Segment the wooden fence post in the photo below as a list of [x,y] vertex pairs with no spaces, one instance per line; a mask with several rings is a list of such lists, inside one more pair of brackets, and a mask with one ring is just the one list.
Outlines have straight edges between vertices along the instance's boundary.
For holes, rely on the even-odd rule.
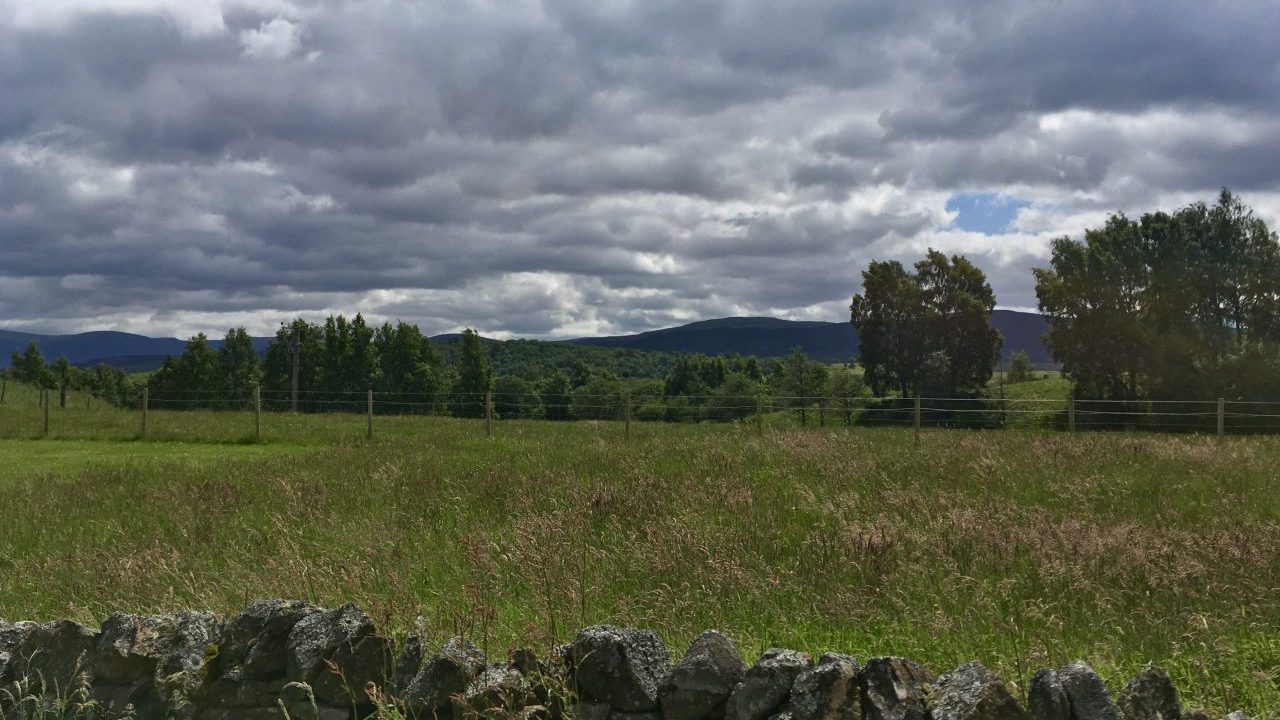
[[255,439],[260,440],[261,436],[262,415],[261,408],[261,396],[260,392],[261,388],[259,383],[255,383],[253,396],[255,416]]
[[7,375],[0,375],[0,406],[4,403],[6,392],[7,394]]
[[492,412],[491,391],[486,391],[484,396],[485,412],[486,437],[491,438],[493,434],[492,429]]
[[763,401],[761,396],[757,394],[756,413],[756,427],[758,436],[762,436],[763,432]]
[[372,439],[373,437],[373,417],[374,401],[373,390],[369,389],[367,393],[367,438]]
[[48,390],[47,388],[43,390],[44,397],[43,401],[44,405],[43,412],[43,436],[48,436],[49,432],[49,405]]
[[1075,403],[1074,392],[1068,397],[1068,430],[1070,434],[1074,434],[1076,430]]
[[144,387],[142,406],[142,414],[141,437],[145,438],[147,434],[149,407],[149,387]]
[[1225,398],[1219,398],[1217,406],[1217,436],[1221,439],[1225,433]]
[[920,441],[921,425],[921,400],[918,394],[914,401],[914,435],[915,443],[918,447]]
[[631,397],[629,393],[626,393],[624,400],[624,438],[629,440],[631,423],[632,403]]

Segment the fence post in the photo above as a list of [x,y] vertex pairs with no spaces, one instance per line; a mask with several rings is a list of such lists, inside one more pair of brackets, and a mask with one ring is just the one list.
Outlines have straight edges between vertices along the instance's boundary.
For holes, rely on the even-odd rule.
[[49,408],[48,389],[43,390],[44,397],[43,402],[44,402],[43,423],[43,436],[48,436],[49,432]]
[[1070,434],[1074,434],[1076,430],[1075,413],[1075,406],[1074,389],[1068,399],[1068,429]]
[[261,407],[261,397],[260,392],[261,388],[259,383],[255,383],[253,396],[255,416],[255,439],[261,440],[261,422],[262,418]]
[[486,391],[484,398],[485,408],[484,406],[485,414],[486,437],[492,438],[492,412],[491,391]]
[[756,401],[757,399],[756,408],[756,427],[758,436],[762,436],[763,432],[763,401],[761,396],[757,394]]
[[145,438],[147,434],[147,430],[149,409],[149,387],[144,387],[142,406],[142,414],[141,437]]
[[373,390],[369,389],[367,393],[367,438],[372,439],[373,437],[373,413],[374,403]]
[[631,423],[632,403],[631,397],[629,393],[626,393],[624,400],[624,438],[629,440]]
[[921,400],[918,394],[914,401],[914,435],[915,443],[918,447],[920,441],[921,423]]
[[1217,435],[1220,439],[1224,436],[1225,430],[1225,399],[1219,397],[1217,407]]
[[7,375],[0,375],[0,406],[4,403],[6,392],[7,394]]

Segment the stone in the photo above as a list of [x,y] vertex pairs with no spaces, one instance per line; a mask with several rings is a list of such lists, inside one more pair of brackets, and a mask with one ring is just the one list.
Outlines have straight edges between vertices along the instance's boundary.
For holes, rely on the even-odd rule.
[[321,613],[321,609],[300,601],[278,600],[262,600],[256,602],[226,624],[218,644],[218,657],[212,668],[216,677],[226,677],[233,680],[272,680],[285,677],[287,673],[287,648],[289,636],[296,624],[305,617]]
[[446,708],[454,694],[462,693],[484,668],[485,658],[481,651],[464,638],[456,637],[447,642],[440,650],[423,663],[417,674],[404,690],[402,699],[418,714],[427,714]]
[[286,657],[287,676],[291,681],[309,684],[318,702],[344,707],[363,706],[370,702],[364,691],[368,683],[385,684],[392,672],[392,653],[390,640],[378,635],[373,621],[357,607],[349,603],[339,608],[306,615],[295,624],[289,634]]
[[797,677],[812,666],[812,659],[809,653],[773,648],[764,652],[756,663],[746,671],[741,681],[737,683],[725,706],[725,720],[766,720],[782,709],[788,698],[792,687]]
[[78,687],[84,678],[92,682],[93,660],[98,634],[96,630],[69,620],[58,620],[28,628],[22,636],[14,651],[16,657],[15,678],[27,678],[35,688],[44,687],[46,692],[67,691]]
[[472,681],[468,684],[462,695],[464,709],[479,713],[497,709],[516,710],[526,705],[530,699],[525,687],[523,674],[513,665],[506,663],[498,663],[487,667]]
[[189,697],[203,685],[207,677],[206,666],[221,630],[221,619],[210,613],[180,611],[158,616],[139,616],[114,613],[105,620],[97,642],[95,656],[96,680],[117,685],[132,685],[149,679],[161,700],[172,701]]
[[1057,673],[1064,691],[1070,703],[1072,718],[1076,720],[1124,720],[1124,716],[1112,700],[1100,677],[1088,665],[1081,661],[1076,661],[1060,669]]
[[411,635],[401,645],[396,661],[395,670],[395,686],[397,693],[403,692],[410,684],[421,668],[424,652],[423,644],[419,635]]
[[928,716],[925,694],[925,687],[935,680],[935,676],[922,666],[900,657],[881,657],[871,659],[862,670],[860,688],[863,720],[927,720]]
[[1180,720],[1183,716],[1176,688],[1166,672],[1153,665],[1148,665],[1123,688],[1117,698],[1117,703],[1126,720]]
[[790,691],[790,700],[784,712],[793,720],[858,720],[861,715],[859,684],[860,668],[856,660],[850,656],[828,653],[821,657],[817,666],[803,671],[796,678]]
[[25,635],[37,626],[33,623],[28,622],[8,623],[0,620],[0,684],[16,679],[17,649]]
[[510,652],[509,657],[510,664],[524,674],[538,673],[543,671],[544,669],[536,654],[532,649],[524,648],[519,648]]
[[735,644],[727,636],[710,629],[694,640],[683,657],[674,667],[659,691],[660,706],[665,720],[720,720],[724,715],[725,706],[735,687],[742,679],[747,669]]
[[574,720],[609,720],[611,709],[607,703],[589,702],[580,702],[575,705],[573,709],[573,714]]
[[1225,720],[1252,720],[1251,718],[1241,711],[1233,711],[1226,716]]
[[1056,670],[1050,669],[1043,669],[1036,672],[1031,679],[1028,696],[1028,710],[1033,720],[1072,720],[1070,701]]
[[640,712],[659,709],[659,687],[670,671],[670,657],[666,647],[654,632],[648,630],[600,625],[579,631],[572,647],[573,677],[576,688],[583,698],[608,704],[615,710],[623,712]]
[[1182,713],[1182,720],[1210,720],[1210,716],[1206,712],[1199,710],[1184,710]]
[[550,709],[544,705],[528,705],[516,716],[521,720],[551,720],[552,716]]
[[1010,694],[1002,681],[977,662],[971,662],[939,677],[932,685],[928,697],[928,706],[932,720],[1027,720],[1031,717]]
[[277,699],[282,696],[287,680],[283,678],[272,680],[246,680],[234,681],[224,678],[215,682],[203,691],[199,698],[201,704],[217,707],[243,708],[275,705]]

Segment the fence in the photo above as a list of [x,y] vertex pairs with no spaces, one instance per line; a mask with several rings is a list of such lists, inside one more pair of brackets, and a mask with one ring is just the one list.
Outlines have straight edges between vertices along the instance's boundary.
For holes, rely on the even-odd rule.
[[[1280,432],[1280,401],[1235,400],[1105,400],[1004,398],[868,397],[705,395],[667,397],[662,395],[584,394],[544,397],[534,393],[414,393],[374,391],[301,391],[295,396],[289,391],[270,391],[252,387],[238,393],[189,391],[153,396],[144,388],[126,402],[124,410],[138,412],[138,435],[146,437],[153,410],[198,410],[220,412],[252,412],[254,437],[262,437],[264,413],[358,413],[366,416],[366,434],[373,435],[376,417],[433,415],[483,419],[486,433],[492,436],[495,423],[506,419],[620,421],[629,435],[632,422],[721,422],[754,423],[756,430],[781,423],[805,426],[896,426],[919,431],[923,428],[1018,429],[1072,432],[1108,430],[1229,434]],[[46,389],[39,396],[41,435],[50,434],[50,393]]]

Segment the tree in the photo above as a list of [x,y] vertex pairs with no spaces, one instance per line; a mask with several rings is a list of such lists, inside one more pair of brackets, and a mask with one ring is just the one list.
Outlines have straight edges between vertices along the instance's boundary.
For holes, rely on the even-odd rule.
[[458,368],[458,380],[454,388],[454,414],[460,417],[483,417],[485,394],[492,389],[492,374],[484,341],[474,329],[466,329],[461,336],[462,349],[460,362]]
[[443,382],[440,357],[428,339],[416,325],[400,322],[395,325],[385,324],[374,333],[373,350],[377,358],[379,373],[375,386],[380,392],[404,394],[401,401],[432,410],[440,405]]
[[1268,366],[1280,350],[1280,247],[1275,234],[1226,188],[1212,207],[1197,202],[1170,214],[1155,212],[1134,221],[1121,214],[1111,216],[1101,228],[1086,230],[1081,241],[1065,237],[1054,240],[1049,267],[1034,270],[1040,309],[1050,319],[1049,348],[1082,397],[1127,400],[1244,397],[1248,394],[1280,391],[1280,379],[1272,381],[1269,392],[1255,383],[1259,376],[1245,371],[1241,364]]
[[610,374],[596,373],[589,382],[572,390],[571,410],[573,418],[583,420],[615,420],[621,418],[624,400],[624,388],[618,379]]
[[542,392],[542,398],[545,416],[549,420],[567,420],[571,418],[570,410],[572,401],[571,394],[572,388],[570,379],[565,373],[557,371],[547,380]]
[[252,338],[242,326],[228,331],[219,352],[223,375],[224,392],[230,397],[247,393],[251,387],[259,383],[261,376],[258,358]]
[[1031,362],[1028,355],[1025,350],[1018,350],[1011,355],[1010,368],[1008,375],[1009,382],[1014,383],[1025,382],[1031,380],[1033,371]]
[[730,372],[708,400],[708,409],[712,418],[719,420],[738,420],[755,415],[757,408],[757,399],[761,391],[760,382],[741,372]]
[[261,364],[262,386],[271,401],[281,403],[287,402],[292,386],[294,347],[298,348],[299,372],[299,386],[301,393],[300,410],[314,410],[322,407],[314,401],[315,394],[326,389],[323,385],[324,369],[326,365],[323,330],[317,325],[302,318],[297,318],[287,323],[282,323],[268,347]]
[[51,372],[54,382],[59,391],[59,400],[61,409],[66,407],[67,391],[72,379],[73,369],[66,355],[59,357],[52,367]]
[[859,374],[846,367],[838,367],[833,369],[830,375],[827,392],[842,422],[847,426],[852,426],[854,419],[854,414],[866,392],[865,384]]
[[11,363],[14,370],[14,376],[18,381],[37,385],[41,384],[45,371],[45,359],[40,350],[38,341],[32,340],[22,354],[15,352],[11,358]]
[[792,350],[784,365],[784,376],[780,391],[783,404],[796,410],[803,426],[807,423],[807,409],[816,405],[821,409],[825,406],[825,391],[829,373],[827,366],[811,361],[799,347]]
[[859,361],[874,392],[881,396],[894,386],[904,396],[921,394],[927,381],[933,391],[949,397],[979,394],[991,377],[1003,338],[989,323],[996,300],[983,272],[962,256],[948,257],[933,249],[909,272],[897,261],[872,262],[863,273],[863,293],[853,297],[850,307],[852,323],[861,336]]
[[535,385],[532,381],[512,375],[504,375],[496,378],[493,392],[494,412],[501,418],[529,419],[540,416],[540,398]]

